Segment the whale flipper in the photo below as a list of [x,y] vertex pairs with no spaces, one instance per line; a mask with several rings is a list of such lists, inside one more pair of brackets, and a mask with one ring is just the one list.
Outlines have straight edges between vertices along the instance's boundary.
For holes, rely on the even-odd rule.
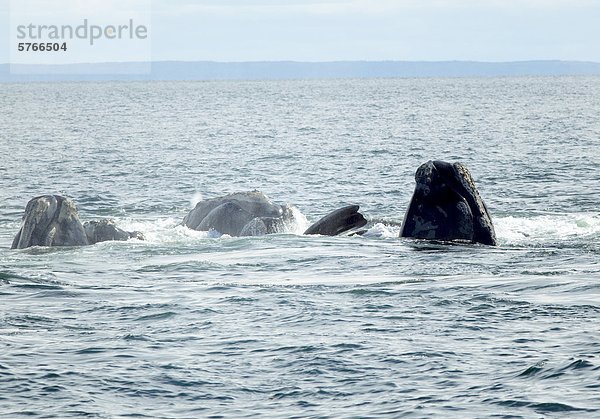
[[306,235],[320,235],[335,236],[356,228],[360,228],[367,224],[367,221],[359,211],[359,205],[350,205],[336,210],[328,214],[310,226],[304,233]]
[[496,245],[496,238],[491,218],[487,209],[475,186],[474,182],[467,168],[460,163],[451,164],[443,161],[429,161],[418,168],[415,175],[416,187],[405,216],[400,233],[400,237],[407,237],[447,241],[458,240],[489,245]]

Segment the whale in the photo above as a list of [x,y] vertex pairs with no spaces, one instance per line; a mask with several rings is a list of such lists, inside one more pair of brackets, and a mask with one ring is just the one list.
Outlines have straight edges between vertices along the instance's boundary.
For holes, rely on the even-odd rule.
[[437,160],[427,162],[419,166],[415,174],[416,186],[408,207],[405,214],[400,233],[400,237],[442,241],[457,241],[495,246],[497,242],[492,219],[487,208],[476,187],[473,179],[468,169],[460,162],[452,163]]
[[367,224],[367,221],[359,211],[359,205],[349,205],[331,212],[310,226],[304,233],[306,235],[321,235],[334,236],[362,227]]
[[82,223],[75,204],[72,199],[57,195],[43,195],[31,199],[26,206],[19,231],[16,235],[11,246],[12,249],[23,249],[35,246],[51,247],[56,246],[80,246],[91,245],[99,242],[113,240],[127,240],[131,238],[143,239],[143,235],[138,232],[127,232],[117,227],[113,221],[109,219]]
[[[184,217],[182,224],[193,230],[204,231],[214,230],[232,236],[257,236],[269,234],[288,232],[297,223],[296,214],[292,206],[288,204],[281,205],[273,203],[266,195],[259,191],[249,191],[245,192],[237,192],[201,201]],[[367,222],[363,215],[359,213],[359,205],[351,205],[328,214],[309,227],[304,233],[312,235],[317,234],[335,236],[364,226]]]
[[117,227],[115,221],[112,219],[103,219],[101,220],[97,220],[87,221],[83,223],[84,230],[89,244],[92,245],[100,242],[109,241],[126,241],[133,238],[140,240],[145,240],[144,235],[138,231],[129,232]]
[[[442,241],[455,241],[475,243],[493,246],[497,244],[494,228],[490,214],[476,187],[469,170],[461,163],[452,163],[436,160],[421,164],[415,174],[416,186],[401,226],[400,237]],[[11,249],[21,249],[34,246],[76,246],[91,245],[105,241],[122,241],[134,238],[144,240],[143,234],[139,232],[128,232],[116,226],[114,220],[108,219],[81,222],[75,204],[71,199],[58,195],[43,195],[31,199],[26,206],[20,228],[11,245]],[[204,231],[214,231],[232,236],[254,236],[290,232],[298,225],[298,213],[292,205],[274,203],[263,193],[257,190],[248,192],[237,192],[201,201],[184,217],[182,224],[193,230]],[[368,223],[357,205],[348,205],[329,213],[308,227],[303,234],[333,236],[344,234],[359,235],[365,231],[357,231]]]
[[20,249],[36,246],[79,246],[88,244],[88,240],[73,200],[57,195],[46,195],[33,198],[27,204],[20,229],[14,239],[11,248]]
[[[11,249],[22,249],[35,246],[84,246],[106,241],[123,241],[133,239],[144,240],[143,233],[135,231],[131,232],[120,229],[112,219],[93,220],[82,223],[75,204],[70,198],[58,195],[42,195],[30,200],[25,209],[20,228],[11,244]],[[299,212],[289,204],[275,204],[260,191],[233,193],[220,197],[200,201],[184,218],[182,224],[192,229],[200,231],[214,231],[232,236],[257,236],[289,232],[297,225]],[[359,211],[359,205],[351,205],[331,212],[309,227],[304,233],[310,235],[339,235],[364,226],[368,222]]]
[[231,193],[224,196],[203,200],[197,203],[193,209],[184,217],[182,224],[193,230],[202,231],[214,230],[231,236],[248,236],[278,233],[286,231],[286,225],[290,225],[296,221],[292,206],[274,204],[265,194],[257,191]]

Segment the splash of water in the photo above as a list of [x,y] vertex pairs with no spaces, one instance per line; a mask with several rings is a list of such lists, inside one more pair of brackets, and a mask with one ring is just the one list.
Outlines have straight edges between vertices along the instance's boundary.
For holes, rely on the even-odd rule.
[[196,205],[204,199],[203,196],[203,194],[197,191],[198,192],[195,192],[190,200],[190,204],[192,209],[196,207]]
[[600,234],[600,214],[588,213],[574,213],[572,214],[552,214],[529,217],[518,217],[512,216],[495,218],[494,221],[496,233],[501,244],[510,245],[533,245],[542,244],[546,242],[558,242],[588,237],[591,238]]

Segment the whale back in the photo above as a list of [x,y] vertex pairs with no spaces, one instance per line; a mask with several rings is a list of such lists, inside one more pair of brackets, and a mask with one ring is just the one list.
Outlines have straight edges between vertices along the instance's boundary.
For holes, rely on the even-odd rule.
[[466,167],[460,163],[451,164],[443,161],[429,161],[418,168],[415,175],[416,187],[403,221],[400,236],[445,241],[458,240],[489,245],[496,245],[496,238],[490,215],[475,185],[471,175]]
[[[213,210],[222,205],[228,203],[233,203],[239,208],[252,215],[252,218],[261,217],[281,217],[284,213],[284,207],[274,204],[262,193],[258,191],[252,191],[250,192],[242,192],[232,193],[222,197],[214,198],[202,201],[197,204],[194,209],[187,214],[182,223],[189,228],[196,230],[205,231],[205,226],[208,222],[201,226],[204,220]],[[214,223],[214,214],[213,219],[210,223]]]
[[202,221],[196,229],[203,231],[215,230],[222,234],[227,234],[231,236],[239,236],[245,225],[249,223],[255,217],[236,203],[232,202],[226,202],[214,208]]
[[82,224],[80,220],[75,206],[72,200],[58,195],[46,195],[31,199],[27,204],[20,229],[13,241],[11,248],[16,249],[21,249],[34,246],[70,246],[87,245],[88,241]]
[[86,236],[89,244],[94,244],[106,241],[125,241],[131,238],[135,238],[139,240],[145,240],[144,235],[138,231],[129,232],[117,227],[114,220],[110,219],[101,219],[103,220],[86,221],[83,225]]

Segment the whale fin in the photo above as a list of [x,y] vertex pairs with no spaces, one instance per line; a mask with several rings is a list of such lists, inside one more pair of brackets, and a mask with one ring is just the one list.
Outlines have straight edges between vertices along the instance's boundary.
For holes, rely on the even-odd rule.
[[360,228],[367,224],[367,221],[359,211],[359,205],[350,205],[334,211],[328,214],[312,225],[303,233],[306,235],[318,235],[335,236],[356,228]]

